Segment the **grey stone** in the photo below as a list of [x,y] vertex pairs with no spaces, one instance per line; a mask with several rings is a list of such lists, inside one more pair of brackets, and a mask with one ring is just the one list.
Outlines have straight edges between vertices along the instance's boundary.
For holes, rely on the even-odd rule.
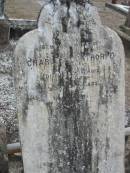
[[8,163],[7,148],[7,143],[6,134],[6,130],[5,126],[2,126],[4,125],[0,123],[0,172],[3,173],[8,173],[9,172],[8,169]]
[[100,19],[95,7],[87,3],[83,6],[72,2],[69,7],[57,1],[57,4],[51,3],[47,3],[43,8],[40,14],[38,22],[38,29],[30,32],[20,39],[15,51],[17,103],[19,121],[19,125],[23,155],[24,169],[25,173],[107,173],[124,173],[124,111],[125,104],[124,83],[124,50],[120,39],[115,32],[106,27],[102,26]]
[[5,0],[0,0],[0,17],[3,17],[4,15],[4,4]]

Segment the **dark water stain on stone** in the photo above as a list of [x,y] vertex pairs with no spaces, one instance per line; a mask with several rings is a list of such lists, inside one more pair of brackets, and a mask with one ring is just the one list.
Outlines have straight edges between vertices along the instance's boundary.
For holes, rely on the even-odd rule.
[[96,163],[94,173],[99,173],[99,162],[100,158],[99,155],[99,151],[96,156]]
[[63,86],[64,86],[64,74],[65,73],[61,72],[61,65],[62,67],[61,59],[59,59],[58,69],[59,75],[59,83],[58,84],[60,88]]
[[56,71],[56,60],[59,56],[61,42],[59,38],[59,32],[57,32],[53,34],[53,42],[54,48],[52,53],[53,57],[53,73],[57,72]]
[[73,56],[73,49],[70,45],[70,60]]
[[93,39],[92,38],[92,34],[90,30],[88,29],[82,29],[80,33],[81,39],[81,46],[83,49],[83,51],[81,53],[82,56],[89,55],[90,51],[92,52],[93,51],[92,47],[91,50],[89,45],[88,47],[88,42],[90,46],[91,45],[90,42],[91,44]]
[[23,120],[25,121],[27,117],[27,113],[29,102],[30,101],[28,95],[29,94],[26,94],[24,102],[23,101],[22,112]]
[[[64,126],[65,126],[66,141],[64,144],[66,147],[66,155],[63,160],[64,164],[66,164],[66,159],[70,164],[68,168],[71,172],[76,173],[89,173],[91,169],[92,144],[91,137],[91,119],[89,116],[89,112],[87,104],[87,101],[85,105],[85,100],[81,100],[81,96],[78,87],[77,87],[75,91],[69,91],[68,83],[65,83],[65,86],[62,101],[62,111],[65,122]],[[69,133],[70,130],[71,132],[70,121],[73,128],[73,139],[71,139],[71,135]],[[84,115],[82,115],[81,110],[83,110]],[[84,108],[81,103],[83,103],[84,101]],[[81,120],[81,117],[84,116],[83,120]],[[68,142],[72,140],[74,142]],[[89,117],[84,117],[87,116]]]
[[62,31],[66,33],[67,33],[68,23],[68,19],[69,21],[68,16],[64,17],[63,17],[61,21],[62,23]]
[[100,149],[99,145],[100,147],[100,141],[98,137],[96,137],[95,141],[96,153],[95,157],[93,163],[94,161],[94,168],[93,173],[99,173],[99,166],[100,158],[100,154],[99,147]]
[[118,86],[117,85],[113,85],[112,89],[113,87],[113,92],[116,94],[118,90]]
[[[65,123],[64,125],[66,130],[66,137],[67,137],[67,139],[65,144],[67,149],[66,149],[66,152],[68,157],[67,157],[69,163],[70,163],[70,165],[68,169],[70,170],[71,172],[76,172],[76,173],[86,173],[86,172],[89,172],[91,168],[90,164],[91,165],[91,150],[92,150],[92,144],[91,144],[91,126],[89,126],[91,124],[91,118],[89,119],[89,110],[87,105],[87,101],[85,105],[85,100],[81,100],[80,90],[79,90],[78,86],[76,87],[75,91],[71,91],[69,90],[69,86],[71,86],[72,85],[71,82],[69,83],[70,80],[68,79],[68,81],[67,82],[65,82],[64,91],[63,91],[63,98],[62,98],[62,112],[63,112],[63,115],[65,120]],[[69,142],[71,140],[70,134],[68,133],[68,129],[71,129],[71,127],[70,127],[70,122],[71,122],[71,124],[73,126],[73,141],[72,144]],[[66,65],[66,72],[71,72],[71,68],[68,66],[68,64]],[[81,115],[83,116],[81,112],[81,110],[84,110],[84,120],[80,120],[81,117],[80,117]],[[84,103],[85,107],[82,106],[82,103]],[[64,163],[66,159],[66,155],[64,159]],[[88,122],[90,123],[88,126]],[[84,121],[85,125],[83,124]],[[88,116],[88,117],[85,117],[85,116]],[[85,122],[85,121],[88,121],[88,122]],[[87,126],[86,125],[87,124]]]
[[106,142],[105,149],[105,157],[107,158],[105,158],[107,161],[109,151],[110,149],[110,140],[107,136],[106,138]]
[[71,3],[74,2],[77,4],[84,6],[86,6],[84,5],[88,2],[89,4],[89,0],[60,0],[61,4],[66,4],[67,7],[70,8]]
[[79,20],[78,18],[77,27],[80,28],[81,22],[80,18]]
[[[59,85],[56,87],[59,87],[59,92],[62,87],[63,94],[62,92],[62,97],[58,96],[60,92],[58,93],[55,106],[50,108],[48,105],[49,113],[49,146],[50,160],[54,161],[48,169],[49,173],[57,172],[64,173],[88,173],[92,172],[92,118],[89,112],[89,108],[87,99],[82,95],[82,91],[80,88],[81,83],[79,79],[73,77],[72,72],[73,74],[73,67],[71,63],[71,59],[74,55],[73,54],[73,47],[68,47],[69,57],[61,59],[60,50],[62,47],[61,41],[58,34],[54,34],[53,40],[54,40],[53,64],[53,69],[54,75],[56,71],[54,65],[57,59],[58,64],[59,80]],[[92,36],[91,32],[86,29],[81,33],[81,43],[84,47],[84,56],[87,51],[85,48],[85,43],[92,42]],[[62,63],[64,63],[64,67],[65,69],[63,74],[62,71]],[[63,32],[68,32],[65,25],[64,28]],[[63,19],[62,24],[67,24],[63,22],[67,19]],[[86,36],[87,33],[87,38]]]
[[[66,173],[70,172],[75,173],[90,173],[92,169],[91,165],[92,159],[92,121],[89,113],[89,109],[87,99],[86,101],[84,96],[83,98],[81,93],[82,93],[79,88],[79,81],[76,82],[75,90],[71,90],[71,89],[74,85],[74,83],[72,79],[72,74],[73,68],[71,64],[69,59],[65,61],[65,69],[64,74],[59,77],[59,86],[60,88],[62,84],[63,90],[63,96],[61,99],[59,96],[55,111],[49,111],[50,117],[50,122],[49,120],[50,128],[49,133],[51,137],[50,136],[49,142],[50,154],[52,158],[56,161],[51,165],[51,168],[49,168],[49,173],[53,173],[54,171],[52,170],[58,170],[55,172]],[[59,66],[59,72],[61,67],[61,66],[61,62]],[[68,51],[70,51],[69,48]]]
[[107,105],[108,103],[108,93],[107,86],[101,85],[100,84],[99,95],[100,98],[99,99],[99,104],[102,104]]

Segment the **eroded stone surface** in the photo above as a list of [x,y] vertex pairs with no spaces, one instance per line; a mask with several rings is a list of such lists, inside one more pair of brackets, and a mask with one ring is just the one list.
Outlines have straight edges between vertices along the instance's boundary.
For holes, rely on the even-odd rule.
[[58,3],[47,3],[42,10],[39,18],[38,29],[31,32],[22,37],[17,45],[15,53],[16,59],[16,74],[17,102],[19,121],[20,132],[23,149],[23,156],[25,173],[34,173],[38,172],[47,173],[114,173],[124,173],[124,165],[123,161],[124,155],[124,68],[124,53],[122,44],[116,33],[108,28],[102,26],[98,15],[95,8],[88,3],[84,6],[74,3],[68,5],[62,4]]

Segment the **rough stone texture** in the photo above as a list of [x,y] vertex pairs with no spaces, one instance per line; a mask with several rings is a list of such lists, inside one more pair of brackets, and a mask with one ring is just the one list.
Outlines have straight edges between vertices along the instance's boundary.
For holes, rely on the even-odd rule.
[[6,129],[1,123],[0,126],[0,173],[8,173],[8,164],[7,149],[7,144],[6,133]]
[[16,48],[15,54],[16,58],[16,76],[17,102],[19,121],[20,132],[23,149],[23,157],[25,173],[34,173],[38,172],[47,173],[66,173],[70,172],[75,173],[124,173],[124,166],[123,162],[124,154],[124,104],[125,100],[124,85],[124,51],[120,40],[116,33],[106,27],[102,26],[98,15],[95,8],[86,3],[85,7],[72,3],[68,6],[58,4],[48,3],[42,10],[39,18],[38,29],[26,34],[19,42]]
[[0,52],[0,122],[4,123],[6,125],[7,131],[7,136],[8,142],[15,142],[18,136],[17,120],[16,115],[16,99],[14,83],[14,76],[13,72],[14,68],[14,55],[15,42],[11,41],[10,40],[10,44],[4,49],[1,49]]
[[125,69],[125,75],[126,83],[125,81],[126,91],[126,126],[129,126],[130,128],[130,51],[129,47],[126,47],[125,52],[126,56]]

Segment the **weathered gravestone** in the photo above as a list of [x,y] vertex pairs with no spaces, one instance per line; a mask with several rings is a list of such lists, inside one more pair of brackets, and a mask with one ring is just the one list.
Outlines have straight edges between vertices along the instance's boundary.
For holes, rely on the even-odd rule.
[[45,4],[40,14],[38,21],[38,29],[30,32],[20,39],[15,51],[16,61],[16,79],[17,99],[20,133],[23,152],[23,157],[25,173],[124,173],[124,106],[124,53],[122,44],[116,33],[101,24],[100,20],[95,8],[87,2],[79,1],[75,2],[53,1]]

